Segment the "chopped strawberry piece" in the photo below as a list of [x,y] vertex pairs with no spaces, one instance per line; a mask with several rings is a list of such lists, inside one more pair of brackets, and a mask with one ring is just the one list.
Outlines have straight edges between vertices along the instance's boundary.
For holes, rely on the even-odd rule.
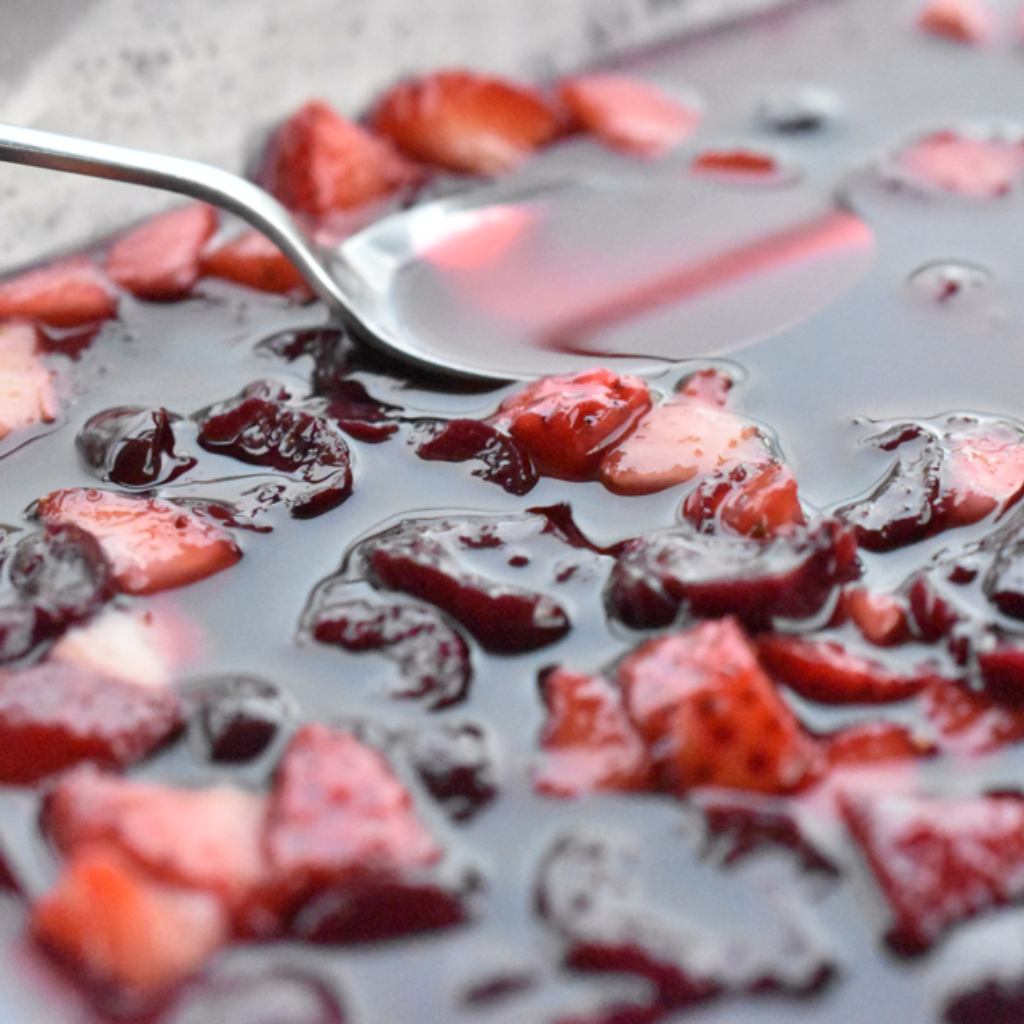
[[556,668],[543,678],[543,692],[549,715],[539,741],[545,755],[535,780],[535,787],[543,794],[557,796],[572,796],[599,790],[645,790],[653,783],[652,765],[642,740],[623,709],[619,691],[605,678]]
[[231,911],[238,911],[267,876],[261,845],[266,809],[266,798],[224,785],[200,789],[183,789],[106,774],[85,767],[63,778],[47,798],[45,820],[47,831],[66,858],[72,858],[81,850],[100,843],[115,848],[158,881],[186,888],[204,890],[220,898]]
[[617,678],[624,693],[627,711],[646,741],[668,786],[679,794],[699,785],[712,785],[770,793],[790,793],[812,783],[821,767],[818,744],[805,733],[791,710],[758,663],[753,646],[733,619],[704,621],[686,631],[647,641],[621,663]]
[[87,622],[69,629],[49,651],[49,661],[73,665],[136,685],[153,688],[168,687],[180,668],[196,659],[201,651],[203,638],[199,630],[174,611],[163,606],[151,607],[144,610],[108,606]]
[[496,426],[507,430],[527,451],[541,473],[561,479],[584,480],[593,478],[606,451],[623,438],[652,404],[647,384],[636,377],[617,375],[606,369],[600,368],[571,375],[547,377],[527,386],[504,401],[492,420]]
[[1024,438],[1019,429],[1008,424],[996,424],[976,428],[968,427],[961,432],[951,432],[946,438],[947,446],[942,468],[941,495],[936,507],[936,514],[951,527],[971,524],[998,510],[1002,512],[1019,500],[1024,492]]
[[52,372],[46,368],[39,353],[38,336],[35,328],[28,323],[14,323],[0,325],[0,439],[18,429],[52,422],[56,417],[58,409]]
[[882,721],[867,721],[843,728],[821,737],[827,760],[832,767],[862,767],[890,761],[910,759],[934,754],[936,750],[935,744],[918,735],[901,723]]
[[401,82],[383,95],[370,116],[374,129],[391,140],[412,159],[460,173],[494,175],[509,171],[533,152],[556,138],[562,127],[558,114],[537,90],[495,77],[455,69]]
[[1002,703],[1015,710],[1024,709],[1024,645],[1019,640],[997,637],[991,645],[977,651],[976,657],[977,667],[985,686],[986,691]]
[[106,277],[90,259],[82,257],[66,260],[26,272],[0,283],[0,318],[28,318],[59,329],[85,326],[115,317],[119,303]]
[[942,749],[958,754],[975,755],[989,752],[1024,739],[1024,711],[1018,707],[1008,707],[989,693],[971,689],[963,682],[951,680],[936,680],[923,692],[924,708],[927,719],[936,731],[936,740]]
[[680,101],[652,83],[616,74],[593,74],[565,79],[559,84],[559,95],[578,127],[593,134],[610,147],[634,155],[644,157],[658,157],[677,146],[694,132],[701,118],[700,111]]
[[259,231],[249,230],[201,255],[201,274],[227,280],[260,291],[288,296],[298,301],[309,300],[313,294],[309,286],[294,265],[277,246]]
[[694,400],[684,391],[668,402],[652,408],[641,418],[628,436],[613,447],[603,459],[600,469],[601,480],[608,489],[619,494],[644,494],[653,493],[696,478],[727,472],[742,463],[750,467],[763,467],[774,461],[767,439],[757,426],[733,413],[698,399]]
[[807,699],[830,704],[859,703],[887,703],[907,699],[921,692],[935,676],[926,668],[905,674],[896,672],[868,658],[849,652],[839,643],[786,634],[773,633],[760,636],[757,641],[758,654],[766,669],[776,678]]
[[924,32],[960,43],[978,45],[989,41],[995,28],[994,13],[984,0],[928,0],[918,12],[916,19],[917,27]]
[[690,168],[692,172],[702,175],[744,178],[775,178],[781,173],[781,168],[775,157],[768,153],[745,148],[727,149],[709,149],[698,154],[691,163]]
[[31,929],[39,941],[77,967],[90,981],[134,1000],[151,1000],[202,969],[210,957],[227,939],[227,922],[219,901],[205,893],[180,889],[156,883],[115,850],[104,846],[89,846],[77,853],[65,867],[54,889],[37,901],[31,911]]
[[122,767],[140,760],[176,733],[181,728],[181,709],[178,697],[168,690],[144,688],[70,665],[42,664],[19,671],[0,674],[0,781],[24,786],[84,760],[111,767]]
[[147,221],[118,240],[107,255],[104,268],[113,281],[140,299],[151,301],[172,301],[185,297],[199,278],[201,257],[204,248],[217,229],[218,215],[213,208],[204,204],[193,204],[163,213]]
[[351,734],[315,724],[305,726],[294,735],[279,764],[270,801],[265,847],[273,869],[292,887],[299,890],[397,876],[436,863],[442,852],[418,819],[409,792],[396,777],[383,757]]
[[316,220],[386,198],[401,189],[415,183],[419,176],[417,171],[389,142],[342,116],[324,101],[314,100],[305,104],[283,123],[271,139],[260,175],[263,184],[286,208]]
[[895,158],[895,169],[898,175],[916,187],[958,195],[971,199],[985,199],[1005,195],[1016,186],[1024,172],[1024,143],[1017,139],[996,136],[986,137],[969,136],[954,130],[940,130],[916,141],[899,152]]
[[682,506],[682,516],[703,532],[714,533],[721,529],[733,534],[758,539],[772,539],[785,533],[793,527],[807,524],[798,496],[797,484],[788,467],[775,463],[764,467],[742,464],[728,471],[705,478],[687,497]]
[[908,954],[928,950],[950,926],[990,909],[1024,898],[1024,875],[1019,868],[1024,858],[1024,802],[1018,796],[1006,794],[951,800],[910,797],[846,797],[841,804],[844,817],[869,864],[894,917],[888,940],[897,951]]
[[843,591],[839,599],[834,619],[837,624],[851,620],[864,639],[875,646],[884,647],[895,646],[910,639],[910,627],[906,602],[895,596],[854,586]]
[[960,616],[955,606],[940,593],[932,577],[922,572],[914,575],[905,587],[909,614],[909,622],[913,636],[927,643],[934,643],[950,635]]
[[127,496],[97,489],[74,488],[53,492],[37,502],[38,515],[47,523],[71,522],[94,535],[99,541],[112,567],[116,586],[125,593],[148,594],[189,584],[228,568],[240,559],[241,551],[230,534],[194,513],[162,499]]
[[680,399],[707,405],[713,408],[726,408],[733,385],[732,379],[721,371],[711,367],[697,372],[686,378],[678,389]]

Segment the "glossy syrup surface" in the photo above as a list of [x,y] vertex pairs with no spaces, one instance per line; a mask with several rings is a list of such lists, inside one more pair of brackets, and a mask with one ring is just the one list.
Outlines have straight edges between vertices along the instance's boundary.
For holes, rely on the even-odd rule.
[[[556,594],[573,622],[565,638],[543,649],[508,656],[472,644],[473,681],[466,700],[435,711],[395,696],[395,662],[310,642],[299,629],[310,596],[361,540],[409,518],[464,514],[506,517],[567,502],[580,530],[598,548],[678,524],[679,493],[618,497],[599,485],[544,479],[521,497],[473,476],[469,466],[418,459],[413,441],[417,420],[488,416],[512,390],[451,389],[372,358],[348,375],[392,410],[398,431],[380,444],[351,439],[356,480],[351,498],[328,514],[302,521],[274,505],[257,520],[271,532],[236,531],[245,557],[229,571],[158,599],[196,627],[186,681],[224,674],[270,680],[286,694],[292,719],[358,724],[387,747],[429,825],[457,863],[479,880],[466,925],[405,938],[348,947],[281,942],[231,947],[164,1013],[167,1024],[264,1024],[246,979],[281,977],[279,1023],[330,1021],[332,998],[359,1024],[691,1020],[709,1024],[989,1022],[981,993],[992,979],[1003,981],[1024,1017],[1024,914],[1013,908],[963,924],[923,957],[894,956],[885,945],[886,911],[862,860],[827,814],[813,837],[818,860],[788,842],[726,868],[698,799],[607,793],[560,801],[535,794],[531,781],[544,715],[537,675],[554,663],[593,673],[620,657],[645,635],[610,620],[603,597],[611,557],[542,536],[473,551],[472,570],[509,584]],[[891,154],[936,129],[1023,134],[1024,50],[1013,28],[1013,4],[1002,5],[1005,32],[977,48],[926,36],[913,27],[912,13],[888,0],[806,2],[747,25],[631,57],[616,68],[702,97],[703,122],[690,141],[664,159],[644,165],[576,138],[537,156],[521,176],[577,174],[621,182],[595,203],[530,205],[532,241],[480,269],[434,258],[399,280],[399,296],[434,331],[452,315],[495,345],[574,322],[573,347],[689,359],[649,378],[660,391],[713,358],[735,377],[738,408],[771,429],[810,509],[827,512],[870,489],[892,458],[863,441],[886,424],[963,412],[1024,419],[1024,268],[1018,255],[1024,219],[1024,181],[995,198],[975,199],[892,181]],[[307,395],[314,361],[283,356],[282,337],[323,326],[324,311],[205,281],[189,301],[158,306],[123,298],[120,313],[76,360],[55,356],[64,397],[58,422],[29,441],[13,435],[2,444],[0,522],[21,527],[29,503],[55,488],[96,485],[73,440],[90,417],[116,406],[153,406],[187,418],[263,379]],[[645,1019],[646,982],[627,973],[579,971],[563,962],[574,891],[621,887],[639,929],[687,937],[735,991]],[[102,1020],[104,1015],[24,938],[24,899],[12,893],[0,904],[0,1017],[41,1023]],[[283,739],[241,764],[210,763],[190,734],[132,773],[188,786],[228,781],[260,790],[271,776]],[[50,885],[56,866],[36,830],[38,794],[11,786],[0,793],[0,840],[21,886],[34,895]],[[1024,756],[1013,745],[991,755],[919,763],[920,790],[952,797],[1020,787]],[[237,500],[269,480],[267,472],[199,450],[189,420],[179,434],[198,466],[159,489],[167,498]],[[487,766],[477,813],[455,817],[416,762],[437,764],[459,737],[486,737]],[[968,527],[887,556],[862,554],[867,583],[884,590],[950,547],[958,550],[984,531]],[[697,177],[690,164],[702,150],[738,148],[771,154],[786,172],[774,181]],[[795,701],[807,724],[821,730],[859,715]],[[322,1006],[308,987],[289,997],[293,977],[314,977],[331,996]],[[717,258],[721,270],[703,277],[699,268]],[[686,235],[691,208],[701,231]]]

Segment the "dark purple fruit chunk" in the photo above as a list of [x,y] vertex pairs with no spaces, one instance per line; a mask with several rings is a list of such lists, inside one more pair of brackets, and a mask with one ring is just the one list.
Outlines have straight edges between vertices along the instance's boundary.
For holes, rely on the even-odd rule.
[[396,697],[424,699],[428,708],[434,710],[457,703],[466,698],[472,679],[472,665],[467,642],[435,607],[401,602],[380,595],[364,584],[330,578],[316,589],[303,618],[303,627],[317,642],[335,645],[352,652],[377,651],[397,664],[401,683],[391,691]]
[[377,443],[387,440],[398,430],[398,423],[390,416],[393,408],[372,398],[360,382],[352,380],[341,380],[334,383],[330,390],[326,414],[340,426],[347,434],[364,443]]
[[272,743],[286,724],[296,717],[291,704],[273,683],[253,676],[227,676],[200,683],[189,688],[187,698],[191,706],[190,719],[197,744],[210,761],[225,763],[242,763],[259,757]]
[[439,884],[426,882],[419,884],[407,881],[400,884],[383,884],[371,881],[364,884],[356,883],[335,891],[325,890],[306,904],[293,921],[292,930],[298,938],[308,942],[333,945],[372,942],[454,927],[464,922],[466,913],[458,894]]
[[252,974],[236,974],[226,978],[203,981],[186,993],[170,1013],[162,1018],[165,1024],[315,1024],[344,1024],[346,1018],[337,994],[326,981],[297,970],[273,970]]
[[21,601],[34,607],[40,618],[39,626],[55,636],[69,625],[87,617],[111,597],[113,590],[110,568],[99,543],[92,534],[71,523],[57,523],[24,537],[15,547],[8,566],[9,578]]
[[527,494],[536,485],[539,476],[531,459],[515,440],[486,422],[469,419],[458,419],[449,421],[422,421],[413,438],[419,458],[429,461],[461,462],[478,461],[483,465],[473,471],[473,475],[501,486],[506,492],[519,496]]
[[287,395],[283,390],[265,382],[259,382],[247,388],[239,397],[217,405],[198,414],[200,443],[206,450],[233,458],[244,463],[268,468],[289,476],[298,485],[287,489],[283,500],[295,518],[312,518],[337,507],[351,495],[352,473],[349,449],[339,429],[329,419],[286,405]]
[[126,488],[146,488],[171,481],[195,466],[194,458],[176,452],[173,425],[175,418],[164,408],[121,407],[109,409],[90,418],[77,436],[76,445],[88,464],[102,479]]
[[478,725],[466,723],[418,730],[407,737],[405,747],[407,756],[426,788],[441,805],[452,820],[462,822],[470,820],[494,800],[498,794],[495,760],[491,742],[486,732]]
[[1009,980],[988,980],[973,990],[954,997],[946,1007],[943,1019],[946,1024],[1019,1024],[1024,1018],[1024,979]]
[[500,547],[505,543],[489,523],[475,530],[472,520],[407,520],[394,528],[370,539],[359,550],[365,560],[371,581],[383,588],[402,591],[438,606],[459,622],[489,651],[506,654],[520,653],[540,648],[561,639],[570,629],[569,616],[553,598],[468,572],[459,562],[460,549],[479,547]]
[[681,613],[700,618],[736,617],[751,630],[768,629],[776,619],[804,619],[820,611],[836,587],[860,575],[852,532],[835,520],[825,520],[809,528],[801,528],[765,544],[739,538],[709,537],[688,531],[676,531],[640,537],[624,545],[612,571],[607,596],[611,611],[621,621],[634,628],[655,628],[670,625]]

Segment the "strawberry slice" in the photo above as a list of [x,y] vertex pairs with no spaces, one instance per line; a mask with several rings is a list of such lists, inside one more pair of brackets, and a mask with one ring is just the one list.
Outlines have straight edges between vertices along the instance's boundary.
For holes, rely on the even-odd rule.
[[374,129],[392,140],[404,153],[418,161],[459,173],[491,176],[509,171],[560,133],[562,125],[557,111],[537,90],[495,77],[454,69],[399,83],[381,97],[370,117]]
[[1024,801],[1018,795],[1002,794],[955,800],[945,800],[906,796],[872,797],[846,795],[841,801],[842,812],[876,879],[892,913],[894,922],[887,939],[895,950],[908,955],[929,949],[952,925],[996,907],[1019,901],[1024,895],[1024,875],[1019,868],[1024,858]]
[[692,105],[685,104],[654,84],[626,76],[613,74],[592,74],[563,79],[558,86],[559,97],[572,116],[575,126],[594,135],[611,148],[636,156],[651,158],[661,156],[677,146],[694,132],[701,119],[700,111]]
[[923,32],[959,43],[978,46],[991,40],[995,28],[995,18],[992,10],[984,0],[928,0],[917,13],[916,26]]
[[766,437],[756,425],[735,414],[683,391],[664,404],[653,407],[636,424],[632,432],[606,455],[600,466],[600,479],[613,493],[633,495],[654,493],[693,479],[727,473],[742,463],[753,469],[769,466],[775,460]]
[[995,511],[1003,512],[1024,495],[1024,437],[1018,427],[996,422],[991,424],[968,424],[961,430],[952,431],[945,436],[945,457],[942,464],[941,493],[935,509],[936,514],[949,528],[976,523]]
[[848,621],[852,622],[865,640],[877,647],[886,647],[898,645],[910,639],[910,624],[906,602],[893,595],[869,590],[861,587],[852,587],[846,589],[840,594],[832,624],[839,625]]
[[643,742],[623,709],[620,694],[606,678],[555,668],[543,678],[543,695],[549,714],[539,741],[545,757],[535,778],[535,786],[540,793],[552,796],[572,796],[600,790],[645,790],[653,783],[652,765]]
[[971,199],[987,199],[1005,195],[1016,187],[1024,170],[1024,144],[1020,139],[1002,137],[997,135],[983,136],[968,135],[956,130],[940,130],[923,137],[903,149],[894,159],[894,169],[899,178],[920,189],[948,193]]
[[893,671],[873,660],[850,652],[839,643],[787,634],[772,633],[760,636],[757,641],[758,656],[768,672],[805,698],[826,704],[869,703],[888,703],[907,699],[918,694],[936,677],[929,669],[916,670],[906,674]]
[[95,264],[87,257],[77,257],[32,270],[0,283],[0,318],[24,318],[36,320],[51,327],[62,328],[81,327],[112,318],[117,314],[118,301],[107,279]]
[[126,682],[155,689],[169,686],[180,668],[196,660],[202,649],[203,639],[200,630],[166,605],[147,606],[145,610],[124,608],[108,605],[86,623],[69,628],[49,651],[48,660],[78,667]]
[[46,830],[64,856],[73,859],[81,850],[100,844],[116,849],[155,880],[169,885],[205,891],[218,898],[231,912],[238,912],[267,876],[261,845],[267,798],[224,785],[200,789],[183,789],[106,774],[84,767],[63,778],[48,796],[45,809]]
[[685,631],[645,642],[621,663],[616,678],[624,693],[627,711],[646,741],[667,786],[681,794],[695,786],[712,785],[769,793],[791,793],[812,783],[821,770],[821,752],[815,740],[804,732],[798,720],[758,663],[754,648],[734,619],[704,621]]
[[962,755],[976,755],[990,752],[1024,740],[1024,711],[1019,707],[1009,707],[985,690],[973,690],[962,682],[953,680],[935,680],[923,693],[924,708],[927,719],[936,732],[936,740],[943,750]]
[[259,176],[264,186],[290,210],[316,220],[387,198],[397,191],[415,184],[420,174],[388,141],[344,117],[323,100],[313,100],[302,106],[279,127],[270,141]]
[[592,480],[607,450],[617,443],[650,408],[651,398],[647,384],[639,378],[617,375],[603,367],[575,374],[547,377],[528,385],[504,401],[490,421],[500,429],[505,429],[527,452],[541,474],[568,480]]
[[0,782],[26,786],[84,760],[111,767],[123,767],[140,760],[175,734],[181,728],[181,707],[177,696],[169,690],[144,688],[74,666],[44,663],[20,671],[0,674]]
[[172,301],[185,297],[199,278],[201,257],[204,248],[217,229],[218,215],[213,208],[204,204],[193,204],[166,212],[147,221],[118,240],[107,255],[105,269],[111,280],[140,299],[151,301]]
[[364,881],[375,876],[394,877],[437,862],[442,852],[417,817],[410,795],[382,756],[349,733],[313,723],[300,729],[293,737],[277,769],[269,809],[265,845],[272,869],[292,890],[307,891],[311,888]]
[[228,568],[241,558],[241,551],[229,533],[188,510],[161,499],[129,496],[91,488],[74,488],[53,492],[37,501],[36,510],[45,523],[72,522],[97,538],[113,570],[115,584],[123,593],[148,594],[193,583]]
[[249,230],[202,255],[200,267],[203,275],[227,280],[259,291],[283,295],[298,301],[305,301],[311,298],[313,293],[303,277],[281,250],[259,231]]
[[776,158],[769,153],[747,148],[713,149],[704,150],[695,157],[690,165],[691,172],[701,176],[755,180],[776,180],[784,175],[784,170]]
[[31,929],[38,941],[77,967],[87,979],[134,1001],[155,999],[191,975],[198,973],[227,938],[227,922],[219,901],[205,893],[180,889],[156,883],[114,849],[106,846],[88,846],[77,853],[65,867],[55,888],[35,903],[31,911]]
[[37,330],[30,324],[17,322],[0,325],[0,439],[16,430],[54,421],[58,412],[53,373],[47,369],[40,356]]
[[820,737],[829,765],[833,768],[868,767],[889,762],[916,758],[933,755],[937,751],[936,745],[899,722],[879,721],[860,722]]
[[793,527],[806,525],[806,518],[799,501],[797,484],[790,470],[781,464],[774,463],[766,466],[751,466],[744,464],[706,478],[685,499],[681,511],[683,517],[704,533],[724,532],[756,539],[772,539],[791,531]]

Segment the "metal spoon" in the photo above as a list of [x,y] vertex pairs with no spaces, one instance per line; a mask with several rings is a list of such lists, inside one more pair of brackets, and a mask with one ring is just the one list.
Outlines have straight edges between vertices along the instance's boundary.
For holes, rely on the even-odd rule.
[[817,311],[860,280],[872,260],[869,230],[813,188],[724,192],[671,172],[601,173],[528,169],[506,180],[386,216],[332,250],[313,246],[278,201],[248,180],[199,162],[0,124],[0,160],[149,186],[186,195],[232,212],[262,232],[284,252],[343,325],[379,349],[422,368],[459,377],[503,381],[569,372],[605,363],[624,373],[656,373],[683,359],[727,354],[773,335]]

